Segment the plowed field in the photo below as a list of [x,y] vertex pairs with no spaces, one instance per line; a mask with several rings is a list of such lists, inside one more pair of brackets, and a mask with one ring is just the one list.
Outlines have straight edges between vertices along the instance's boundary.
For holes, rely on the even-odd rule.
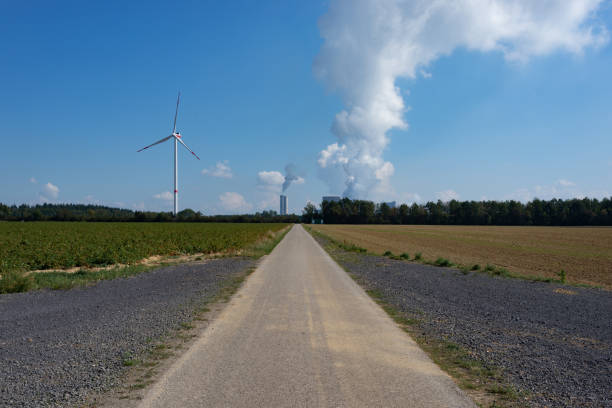
[[419,251],[426,260],[434,260],[440,257],[446,258],[454,263],[467,266],[478,264],[482,266],[489,264],[505,268],[513,274],[549,278],[557,278],[560,271],[565,269],[567,282],[582,284],[597,285],[612,289],[612,228],[602,227],[523,227],[501,226],[465,226],[343,225],[312,225],[313,228],[337,240],[355,244],[379,255],[389,250],[395,254],[407,252],[412,257]]

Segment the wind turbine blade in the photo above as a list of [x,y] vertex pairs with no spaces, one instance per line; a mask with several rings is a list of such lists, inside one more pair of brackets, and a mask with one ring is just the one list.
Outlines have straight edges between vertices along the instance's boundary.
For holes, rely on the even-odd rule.
[[180,137],[177,137],[177,140],[188,150],[199,160],[201,159],[185,144]]
[[174,134],[176,131],[176,124],[178,112],[179,105],[180,99],[180,90],[178,93],[176,108],[174,120],[173,131],[172,133]]
[[151,147],[157,144],[162,143],[169,139],[173,137],[173,135],[171,135],[169,136],[164,138],[156,142],[141,149],[136,152],[138,152],[142,151]]

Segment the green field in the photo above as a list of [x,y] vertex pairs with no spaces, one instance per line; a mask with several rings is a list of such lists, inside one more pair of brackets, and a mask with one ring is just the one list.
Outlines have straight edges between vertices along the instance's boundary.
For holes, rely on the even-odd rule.
[[116,264],[130,264],[155,255],[169,256],[184,254],[206,254],[239,252],[287,226],[287,224],[174,223],[94,223],[72,222],[0,222],[0,275],[13,271],[23,271],[104,266]]

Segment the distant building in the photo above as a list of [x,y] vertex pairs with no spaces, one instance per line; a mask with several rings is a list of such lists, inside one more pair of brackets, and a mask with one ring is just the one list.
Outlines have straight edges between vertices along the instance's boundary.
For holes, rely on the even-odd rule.
[[287,196],[285,195],[280,195],[280,215],[287,215]]
[[322,203],[323,201],[334,202],[339,202],[341,201],[341,197],[339,196],[323,196],[322,199]]

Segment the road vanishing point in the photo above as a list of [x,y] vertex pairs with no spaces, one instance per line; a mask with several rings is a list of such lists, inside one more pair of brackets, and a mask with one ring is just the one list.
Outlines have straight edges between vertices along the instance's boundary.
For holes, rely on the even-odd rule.
[[330,257],[300,225],[296,225],[264,260],[215,321],[211,323],[189,350],[185,352],[145,394],[139,407],[438,407],[476,407],[473,403],[456,385],[417,345]]

